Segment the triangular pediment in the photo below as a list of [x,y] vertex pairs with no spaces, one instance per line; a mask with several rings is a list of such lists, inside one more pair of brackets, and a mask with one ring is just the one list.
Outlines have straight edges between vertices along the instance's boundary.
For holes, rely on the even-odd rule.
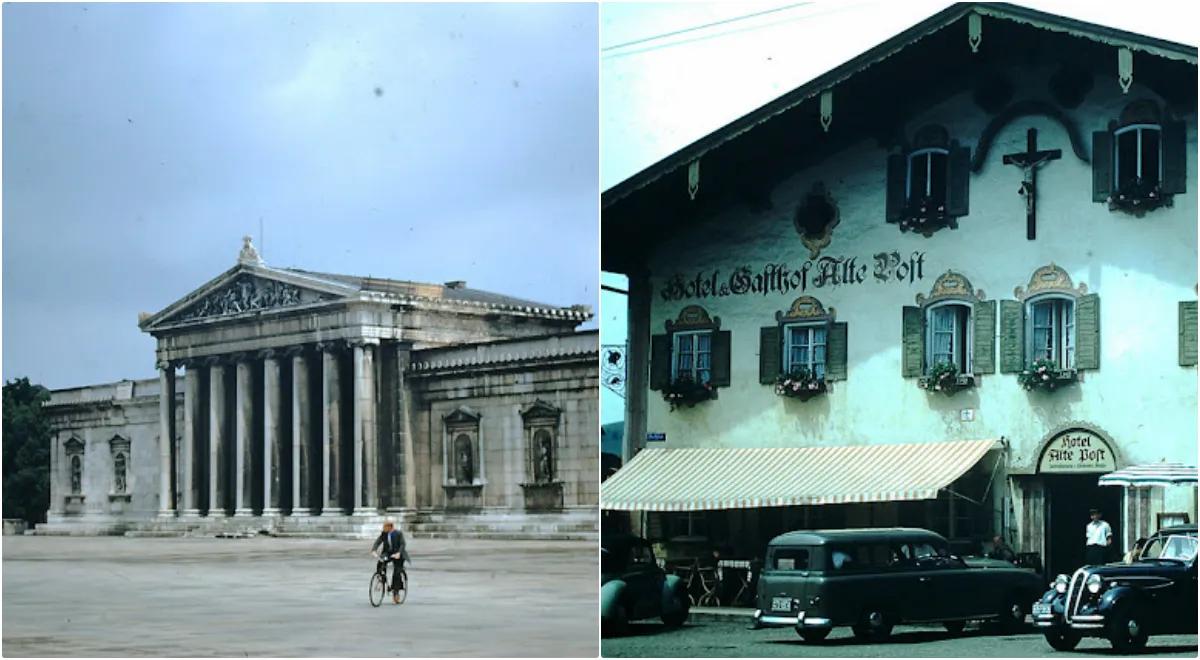
[[538,399],[522,411],[521,414],[526,423],[537,421],[557,421],[561,413],[559,408],[545,401]]
[[257,266],[241,264],[235,267],[154,315],[142,318],[138,324],[145,332],[177,325],[213,321],[254,312],[281,310],[336,300],[356,293],[356,289],[322,281],[316,281],[293,273]]
[[481,415],[469,407],[465,406],[461,406],[443,417],[443,420],[446,425],[475,425],[479,422]]

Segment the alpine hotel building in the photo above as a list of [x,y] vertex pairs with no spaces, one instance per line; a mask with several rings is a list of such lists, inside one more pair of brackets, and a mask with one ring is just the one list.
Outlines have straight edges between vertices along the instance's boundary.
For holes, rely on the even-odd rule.
[[998,533],[1018,552],[1038,553],[1050,574],[1080,565],[1089,508],[1102,508],[1122,550],[1166,521],[1197,520],[1195,485],[1132,489],[1098,486],[1102,474],[1145,463],[1197,463],[1197,49],[1004,4],[969,3],[956,5],[706,137],[605,192],[603,199],[602,269],[629,277],[629,331],[625,466],[601,486],[601,508],[632,513],[635,530],[667,545],[697,542],[727,547],[725,556],[757,557],[773,535],[801,528],[912,526],[937,530],[965,553],[977,553]]

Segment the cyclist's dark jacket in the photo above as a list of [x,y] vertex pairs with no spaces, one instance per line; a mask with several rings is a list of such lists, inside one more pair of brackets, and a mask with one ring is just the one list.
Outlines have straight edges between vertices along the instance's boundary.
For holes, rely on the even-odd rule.
[[406,542],[403,533],[398,529],[394,529],[390,532],[382,532],[375,542],[372,548],[373,552],[378,550],[382,545],[384,549],[383,556],[390,557],[394,554],[399,553],[406,558]]

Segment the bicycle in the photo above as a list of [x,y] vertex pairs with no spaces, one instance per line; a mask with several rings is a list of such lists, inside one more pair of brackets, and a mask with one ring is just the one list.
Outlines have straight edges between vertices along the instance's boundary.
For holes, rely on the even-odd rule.
[[[385,595],[391,591],[387,573],[387,566],[391,563],[391,559],[386,557],[375,558],[376,564],[375,572],[371,578],[369,588],[369,598],[372,606],[377,607],[382,605]],[[404,568],[399,568],[402,587],[392,592],[400,597],[396,604],[402,604],[406,601],[409,588],[408,574]]]

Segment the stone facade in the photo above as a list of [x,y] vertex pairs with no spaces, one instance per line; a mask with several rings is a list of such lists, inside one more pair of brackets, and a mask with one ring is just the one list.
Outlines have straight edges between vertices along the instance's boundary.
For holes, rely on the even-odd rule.
[[[832,446],[987,439],[1003,440],[971,474],[988,514],[961,539],[972,544],[1002,532],[1018,550],[1055,555],[1054,543],[1081,545],[1088,504],[1052,519],[1047,493],[1078,474],[1079,487],[1118,503],[1106,508],[1124,547],[1154,527],[1161,512],[1185,513],[1196,522],[1196,489],[1189,486],[1136,493],[1123,513],[1119,489],[1096,489],[1096,477],[1109,469],[1165,460],[1197,465],[1196,285],[1197,261],[1197,129],[1195,107],[1174,107],[1134,76],[1128,94],[1117,84],[1115,46],[1111,77],[1087,74],[1089,91],[1076,106],[1048,113],[987,111],[979,107],[980,92],[963,83],[899,121],[896,141],[843,137],[839,147],[812,146],[822,156],[767,179],[761,195],[706,202],[676,230],[658,228],[659,240],[620,266],[629,276],[630,331],[626,461],[645,445],[648,432],[666,439],[655,447],[721,447]],[[969,209],[951,230],[902,232],[890,218],[888,160],[916,151],[930,126],[940,127],[980,162],[969,170]],[[1112,145],[1099,139],[1136,121],[1174,126],[1162,157],[1184,165],[1186,187],[1167,205],[1140,215],[1116,210],[1093,186],[1113,174],[1099,169],[1092,148],[1075,149],[1079,133],[1102,150]],[[1032,365],[1028,329],[1006,322],[1007,309],[1019,316],[1037,296],[1057,297],[1075,304],[1068,333],[1078,362],[1060,391],[1025,391],[1016,373]],[[973,307],[966,372],[974,383],[950,397],[918,387],[931,364],[927,309],[948,300]],[[783,326],[807,318],[827,331],[827,392],[804,402],[776,394]],[[712,333],[712,376],[717,398],[675,410],[661,397],[673,370],[671,336],[690,326]],[[649,518],[651,533],[719,527],[733,536],[756,533],[758,525],[820,525],[829,508],[816,511],[729,512],[728,516],[680,514]],[[1036,238],[1029,237],[1022,171],[1003,162],[1006,154],[1025,151],[1030,129],[1036,129],[1039,149],[1062,149],[1062,157],[1040,167],[1036,186]],[[1064,74],[1058,64],[997,66],[992,74],[1012,83],[1011,103],[1044,98]],[[655,187],[671,186],[672,199],[688,200],[681,176],[662,177],[605,208],[605,233],[626,214],[643,222]],[[1110,458],[1083,469],[1049,467],[1050,452],[1065,435],[1081,436]],[[897,505],[880,503],[838,515],[838,526],[897,524]],[[825,240],[813,242],[801,224],[814,195],[836,202],[821,221]],[[968,504],[948,494],[926,520],[948,534]],[[968,58],[965,17],[947,31],[962,30],[962,40],[924,58]],[[718,152],[699,158],[699,196],[724,184],[704,176]],[[859,106],[834,105],[831,133]],[[1194,48],[1181,74],[1196,76]],[[1154,72],[1170,75],[1174,62]]]
[[[140,327],[157,338],[160,378],[54,392],[48,405],[55,430],[51,511],[40,533],[101,532],[176,533],[181,530],[232,532],[267,528],[282,534],[369,534],[384,514],[413,530],[454,534],[463,520],[474,534],[496,529],[504,533],[595,534],[598,488],[594,485],[598,450],[598,333],[574,331],[592,315],[587,307],[557,308],[467,288],[463,282],[433,285],[269,268],[247,239],[237,266],[156,315],[142,315]],[[465,474],[445,478],[444,461],[464,435]]]

